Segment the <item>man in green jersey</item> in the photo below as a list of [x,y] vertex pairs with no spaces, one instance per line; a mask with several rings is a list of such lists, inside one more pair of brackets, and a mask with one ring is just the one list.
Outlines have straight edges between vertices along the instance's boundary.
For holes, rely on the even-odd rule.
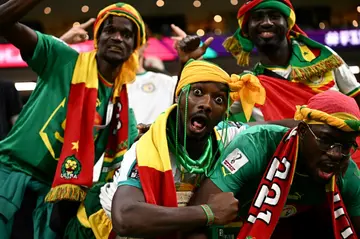
[[237,238],[316,238],[355,238],[360,232],[360,175],[357,167],[350,157],[357,147],[356,140],[360,130],[360,114],[359,109],[354,99],[334,91],[326,91],[311,98],[306,106],[298,106],[295,119],[301,121],[296,128],[291,129],[280,126],[272,125],[253,126],[237,135],[227,148],[219,161],[214,173],[204,183],[194,197],[195,204],[205,203],[209,195],[220,192],[233,192],[240,203],[239,215],[244,224]]
[[185,66],[181,74],[179,83],[176,90],[177,102],[158,117],[149,130],[131,148],[126,154],[122,165],[115,177],[113,182],[104,186],[100,195],[101,206],[112,221],[114,230],[122,236],[143,237],[179,238],[175,234],[195,227],[213,223],[221,225],[230,221],[236,216],[237,208],[237,202],[231,193],[222,193],[211,198],[208,206],[185,207],[193,193],[204,178],[211,174],[216,161],[224,148],[235,134],[247,127],[237,127],[233,124],[222,124],[214,129],[217,124],[226,117],[231,95],[236,94],[241,88],[241,82],[232,78],[218,66],[202,60],[190,60]]
[[[52,204],[44,203],[44,199],[48,202],[71,201],[82,202],[86,195],[86,188],[91,188],[93,181],[93,166],[105,151],[104,161],[99,181],[112,180],[113,172],[118,168],[124,154],[137,134],[136,123],[132,113],[128,106],[126,84],[135,79],[137,64],[136,50],[145,43],[145,33],[144,24],[140,15],[132,6],[122,3],[113,4],[100,11],[94,26],[94,38],[95,50],[88,53],[78,53],[57,38],[37,32],[17,22],[42,0],[23,1],[17,0],[10,0],[0,6],[0,34],[19,49],[23,58],[38,76],[37,86],[20,115],[18,120],[6,139],[0,143],[0,181],[2,186],[0,190],[0,238],[9,238],[17,233],[28,236],[33,234],[35,238],[54,238],[55,234],[49,227],[50,215],[52,211]],[[13,227],[22,227],[19,225],[31,225],[20,230],[12,230]],[[66,207],[61,212],[71,215],[71,210]],[[61,216],[59,221],[67,221]]]

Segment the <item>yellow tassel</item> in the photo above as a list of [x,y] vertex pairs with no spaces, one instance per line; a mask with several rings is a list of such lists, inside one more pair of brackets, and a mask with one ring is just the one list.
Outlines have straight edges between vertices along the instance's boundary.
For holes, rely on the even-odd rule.
[[233,37],[228,37],[223,43],[224,48],[234,56],[237,60],[237,64],[241,66],[245,66],[249,65],[250,52],[243,51],[243,50],[237,39]]
[[250,53],[250,52],[241,51],[236,58],[237,58],[237,64],[241,66],[247,66],[249,65]]
[[328,72],[336,68],[337,68],[343,64],[343,62],[340,57],[336,56],[337,55],[333,55],[313,65],[305,67],[294,67],[292,68],[291,79],[295,81],[302,82],[312,81],[314,79],[314,75],[320,77],[327,72]]
[[47,195],[45,199],[45,202],[54,202],[62,200],[78,201],[80,202],[84,200],[86,195],[86,193],[80,186],[69,184],[65,184],[54,187],[50,190]]

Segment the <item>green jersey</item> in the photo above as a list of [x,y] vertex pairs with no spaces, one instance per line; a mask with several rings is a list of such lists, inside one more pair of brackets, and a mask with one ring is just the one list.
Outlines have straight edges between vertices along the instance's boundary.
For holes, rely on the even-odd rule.
[[[64,131],[66,124],[65,118],[66,118],[68,98],[74,69],[78,56],[77,52],[60,40],[54,37],[37,32],[38,40],[33,56],[29,59],[25,59],[27,63],[38,76],[37,85],[14,126],[6,139],[0,142],[0,162],[14,169],[30,174],[38,180],[42,181],[48,184],[52,182],[64,140]],[[112,94],[112,85],[100,77],[99,80],[98,93],[96,107],[96,115],[94,121],[95,125],[104,125],[106,120],[106,114],[108,103]],[[104,152],[107,142],[109,126],[101,129],[94,127],[95,154],[94,163],[98,160]],[[129,115],[131,118],[129,121],[132,128],[129,132],[134,136],[137,134],[135,117],[130,109]]]
[[[241,206],[240,211],[240,216],[246,216],[261,180],[276,149],[283,137],[289,129],[281,126],[271,125],[261,125],[251,127],[247,130],[240,133],[235,138],[225,150],[210,179],[224,192],[233,192],[239,200]],[[295,173],[294,179],[285,205],[282,212],[281,217],[288,217],[304,211],[310,210],[313,207],[321,206],[326,204],[326,195],[324,185],[316,184],[311,178],[306,175]],[[348,212],[350,216],[360,216],[360,178],[358,168],[351,159],[349,166],[344,176],[340,176],[337,183]]]

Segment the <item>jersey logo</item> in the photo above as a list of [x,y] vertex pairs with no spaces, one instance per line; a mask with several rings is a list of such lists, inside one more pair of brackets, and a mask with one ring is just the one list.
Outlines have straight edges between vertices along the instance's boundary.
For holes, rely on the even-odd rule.
[[281,216],[279,217],[283,218],[287,218],[292,216],[296,214],[297,212],[297,210],[295,206],[291,205],[285,205],[281,213]]
[[143,84],[141,87],[142,91],[147,93],[151,93],[155,91],[156,88],[154,84],[150,82],[150,83]]
[[137,163],[132,169],[130,172],[129,177],[130,178],[139,180],[139,175]]
[[236,173],[239,169],[243,167],[249,161],[247,157],[237,148],[235,148],[225,159],[222,163],[223,166],[232,174]]

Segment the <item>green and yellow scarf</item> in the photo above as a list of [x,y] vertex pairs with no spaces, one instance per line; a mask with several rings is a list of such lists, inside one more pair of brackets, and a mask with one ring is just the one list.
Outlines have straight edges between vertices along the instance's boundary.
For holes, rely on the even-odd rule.
[[336,68],[343,64],[341,58],[334,54],[323,45],[308,38],[306,34],[295,24],[296,18],[291,2],[288,0],[281,1],[277,0],[253,0],[247,2],[240,8],[237,16],[239,27],[233,36],[226,39],[223,44],[226,50],[230,52],[236,58],[239,65],[245,66],[249,64],[249,60],[250,54],[254,47],[253,43],[249,38],[249,37],[243,30],[248,22],[249,17],[252,11],[269,8],[277,10],[287,18],[289,31],[287,37],[292,46],[293,53],[289,63],[292,67],[291,80],[302,82],[311,81],[316,76],[322,76],[323,74]]

